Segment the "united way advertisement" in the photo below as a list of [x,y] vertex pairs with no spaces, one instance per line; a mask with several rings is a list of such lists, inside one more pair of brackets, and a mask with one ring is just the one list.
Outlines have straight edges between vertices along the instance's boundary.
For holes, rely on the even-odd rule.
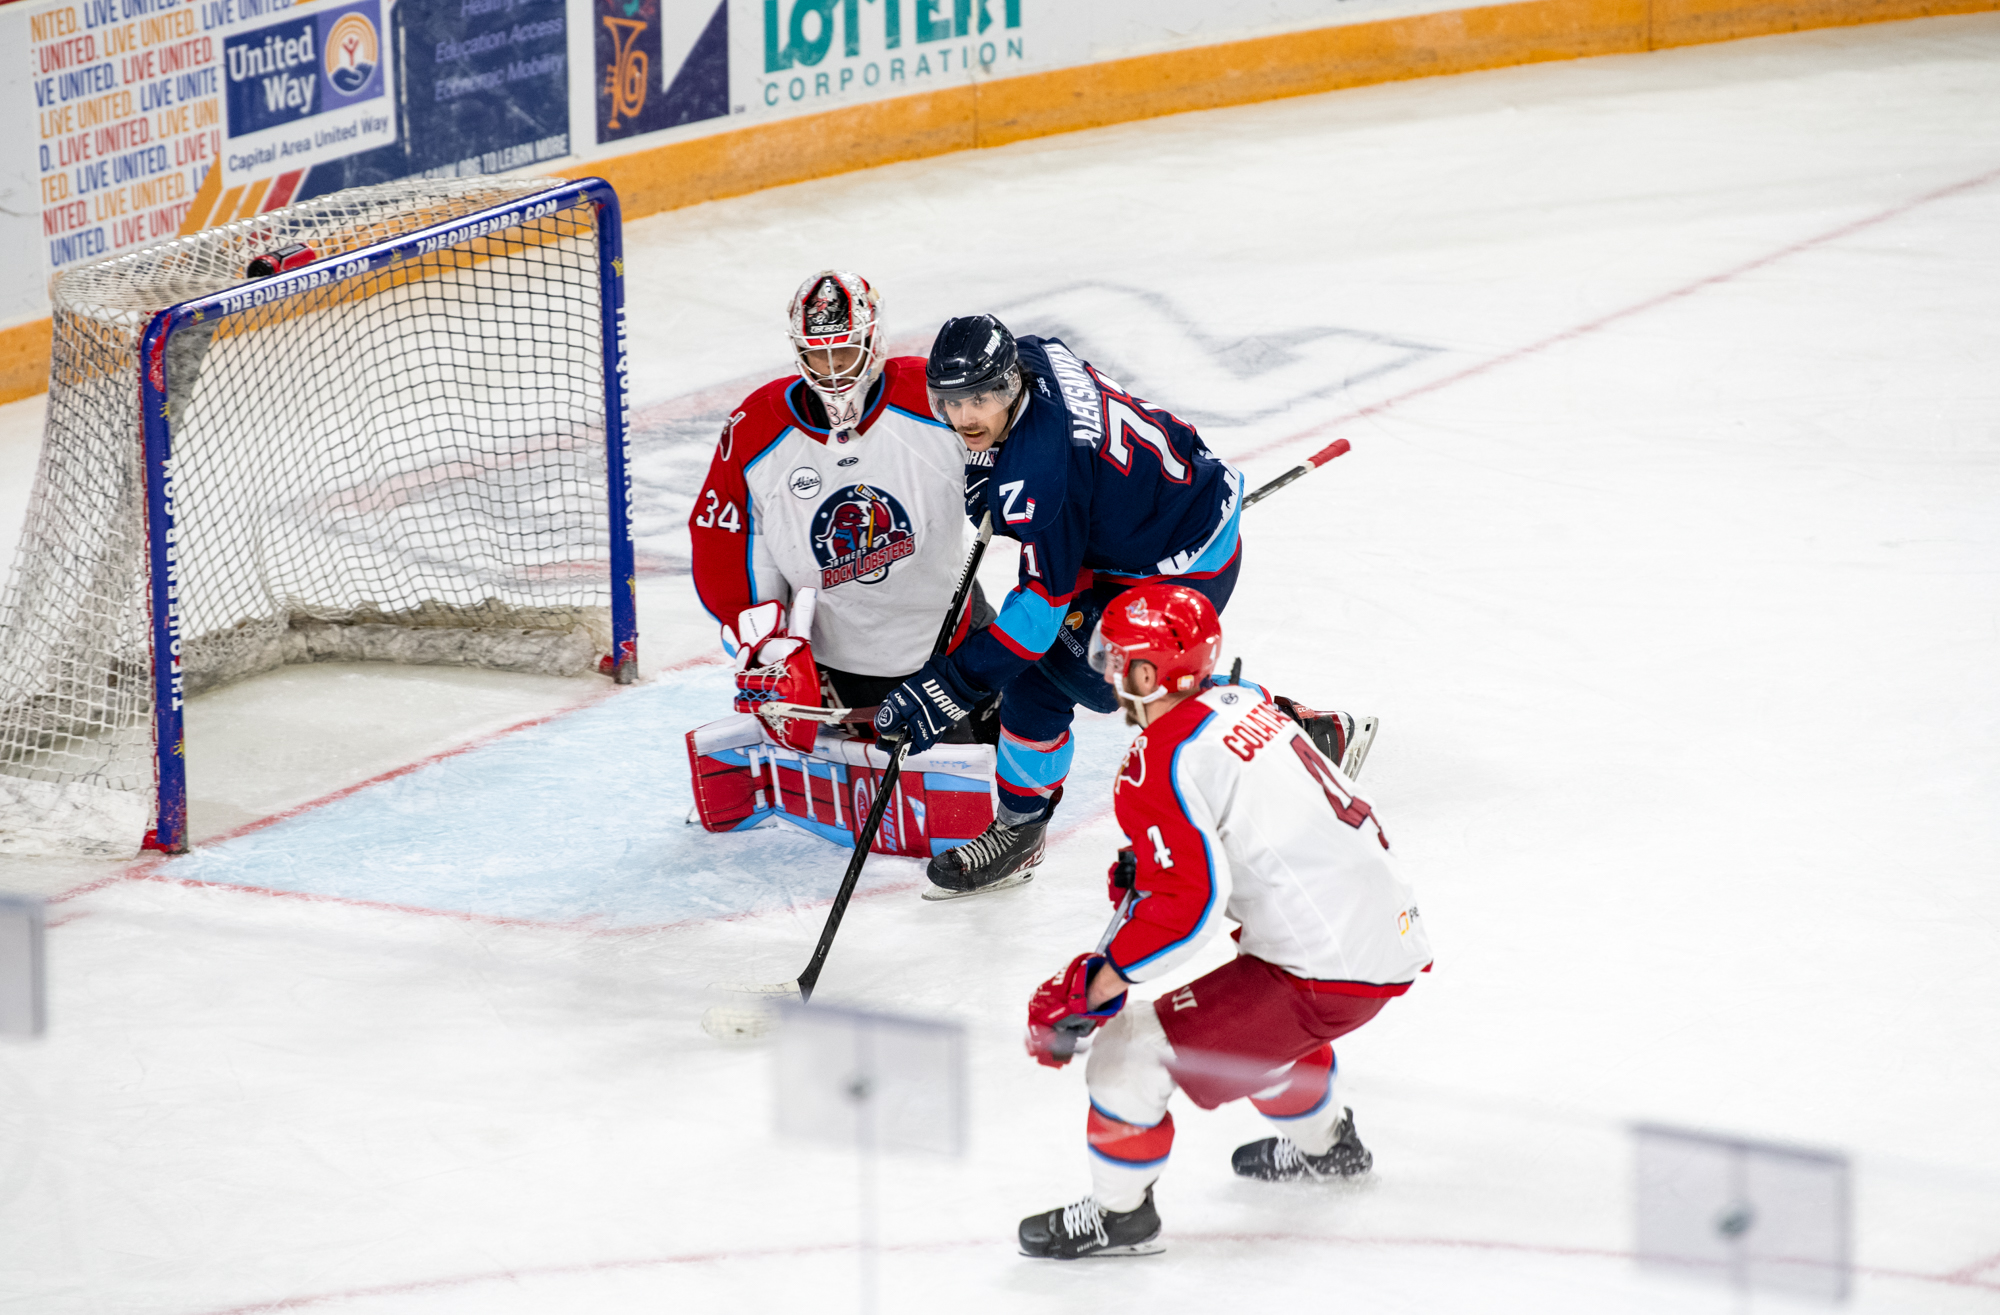
[[570,130],[570,0],[67,0],[33,6],[16,19],[29,39],[33,173],[39,192],[40,253],[31,278],[158,239],[252,215],[348,186],[411,177],[498,173],[570,156],[578,149]]
[[223,43],[223,80],[227,135],[223,157],[225,186],[309,167],[315,163],[394,142],[397,136],[392,95],[392,61],[385,60],[381,0],[352,0],[347,4],[229,36]]
[[53,271],[203,225],[269,210],[293,201],[314,166],[398,142],[396,79],[386,40],[384,0],[294,4],[291,0],[77,0],[30,9],[26,24],[34,100],[43,266]]

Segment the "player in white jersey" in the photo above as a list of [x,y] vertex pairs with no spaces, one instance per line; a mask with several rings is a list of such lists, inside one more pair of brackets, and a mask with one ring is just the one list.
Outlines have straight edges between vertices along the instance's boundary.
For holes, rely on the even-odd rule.
[[[966,551],[963,452],[955,433],[932,416],[921,358],[886,358],[877,292],[857,274],[828,270],[806,279],[789,303],[790,337],[801,371],[758,388],[728,420],[690,517],[694,581],[701,604],[722,624],[724,645],[748,668],[770,672],[757,693],[791,702],[870,706],[928,659]],[[789,635],[784,625],[794,597],[805,588],[818,591],[811,635]],[[964,623],[992,613],[979,598]],[[801,747],[811,747],[811,727],[806,726]]]
[[[1100,1026],[1087,1066],[1093,1197],[1023,1220],[1018,1234],[1024,1254],[1062,1259],[1156,1251],[1160,1225],[1152,1194],[1174,1139],[1168,1100],[1177,1087],[1203,1109],[1248,1096],[1281,1134],[1239,1148],[1232,1159],[1237,1173],[1264,1180],[1343,1177],[1365,1172],[1372,1163],[1335,1091],[1333,1040],[1368,1021],[1430,966],[1431,954],[1411,888],[1397,873],[1379,820],[1353,783],[1259,687],[1212,680],[1221,634],[1215,609],[1203,595],[1182,585],[1148,583],[1121,594],[1105,611],[1090,654],[1141,730],[1128,751],[1113,789],[1116,815],[1127,842],[1111,879],[1122,912],[1099,953],[1081,955],[1037,991],[1029,1009],[1029,1050],[1040,1062],[1059,1067]],[[1186,963],[1228,919],[1237,923],[1238,957],[1157,1001],[1126,1005],[1128,985],[1159,978]]]

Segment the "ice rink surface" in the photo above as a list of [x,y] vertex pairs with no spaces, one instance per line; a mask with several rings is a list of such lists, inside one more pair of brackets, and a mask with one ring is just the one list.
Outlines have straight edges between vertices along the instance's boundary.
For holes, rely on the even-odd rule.
[[[1352,1186],[1279,1188],[1233,1179],[1227,1151],[1265,1131],[1247,1107],[1180,1111],[1177,1151],[1158,1192],[1169,1250],[1159,1258],[1059,1266],[1014,1255],[1015,1221],[1085,1194],[1082,1073],[1034,1067],[1016,1042],[1026,995],[1101,930],[1114,721],[1091,719],[1041,877],[982,900],[923,903],[914,860],[874,859],[821,985],[825,1000],[961,1021],[972,1035],[972,1141],[966,1158],[883,1161],[883,1311],[1729,1312],[1730,1294],[1634,1266],[1629,1124],[1642,1119],[1843,1150],[1855,1159],[1856,1311],[2000,1310],[2000,437],[2000,15],[1877,26],[1431,80],[1141,123],[866,172],[653,217],[629,225],[647,682],[630,689],[475,672],[293,667],[195,701],[189,734],[196,853],[139,867],[13,862],[0,886],[52,896],[50,1036],[0,1047],[0,1310],[43,1312],[851,1311],[857,1303],[854,1157],[773,1138],[768,1050],[718,1045],[696,1027],[712,980],[786,980],[802,968],[845,854],[782,826],[717,839],[689,829],[683,728],[722,713],[726,683],[686,581],[685,508],[729,404],[784,365],[781,299],[814,268],[858,268],[885,290],[892,337],[917,346],[945,315],[995,309],[1019,332],[1054,332],[1138,392],[1185,415],[1259,483],[1340,435],[1354,452],[1253,509],[1224,647],[1277,690],[1383,718],[1364,782],[1421,895],[1438,969],[1339,1047],[1345,1092],[1377,1170]],[[0,538],[10,544],[27,492],[42,403],[0,407]]]

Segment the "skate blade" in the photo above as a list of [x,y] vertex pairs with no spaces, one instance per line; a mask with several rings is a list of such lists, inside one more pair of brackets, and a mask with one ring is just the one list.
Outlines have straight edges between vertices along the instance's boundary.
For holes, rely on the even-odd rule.
[[933,885],[922,891],[922,899],[929,901],[945,901],[986,894],[1019,886],[1032,880],[1036,869],[1030,868],[1012,875],[997,882],[971,890],[952,890]]
[[1122,1247],[1106,1248],[1089,1254],[1080,1259],[1113,1258],[1155,1255],[1163,1253],[1167,1247],[1158,1238]]
[[1379,727],[1379,719],[1371,716],[1357,718],[1355,732],[1340,765],[1342,773],[1352,780],[1358,779]]
[[1102,1258],[1118,1258],[1154,1255],[1163,1253],[1166,1248],[1163,1242],[1156,1238],[1147,1241],[1119,1247],[1109,1247],[1076,1257],[1038,1256],[1023,1250],[1018,1253],[1026,1258],[1069,1260],[1090,1260]]

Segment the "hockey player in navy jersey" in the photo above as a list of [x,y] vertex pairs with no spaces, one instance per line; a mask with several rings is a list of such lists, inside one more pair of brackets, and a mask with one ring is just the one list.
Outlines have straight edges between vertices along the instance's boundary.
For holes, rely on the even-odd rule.
[[[925,372],[932,412],[953,427],[966,450],[966,507],[974,522],[990,512],[995,532],[1022,543],[1018,585],[1005,599],[993,624],[926,666],[882,700],[877,730],[922,750],[1000,691],[999,804],[993,825],[977,839],[935,856],[927,876],[943,892],[968,894],[1025,881],[1042,859],[1045,831],[1074,755],[1069,732],[1076,705],[1113,713],[1117,699],[1085,661],[1087,645],[1107,602],[1133,585],[1166,579],[1199,591],[1220,612],[1230,599],[1240,564],[1241,474],[1212,455],[1194,428],[1090,366],[1058,339],[1015,338],[996,317],[977,315],[948,320],[936,338]],[[1351,718],[1304,709],[1338,760],[1354,730]]]
[[[1124,842],[1109,893],[1121,910],[1099,952],[1081,954],[1036,991],[1028,1009],[1028,1049],[1039,1062],[1060,1068],[1094,1031],[1086,1073],[1092,1197],[1024,1219],[1017,1234],[1024,1254],[1055,1259],[1154,1252],[1161,1226],[1152,1193],[1175,1140],[1169,1101],[1177,1089],[1204,1110],[1247,1097],[1279,1134],[1240,1146],[1231,1159],[1236,1174],[1264,1181],[1341,1179],[1365,1173],[1373,1163],[1337,1093],[1333,1041],[1368,1022],[1430,967],[1431,948],[1410,886],[1397,871],[1380,819],[1346,773],[1258,686],[1212,679],[1222,632],[1206,597],[1181,585],[1153,584],[1130,590],[1110,604],[1092,647],[1094,663],[1139,728],[1116,777],[1112,799]],[[1227,922],[1235,922],[1236,957],[1155,1000],[1126,1003],[1128,987],[1182,970]]]

